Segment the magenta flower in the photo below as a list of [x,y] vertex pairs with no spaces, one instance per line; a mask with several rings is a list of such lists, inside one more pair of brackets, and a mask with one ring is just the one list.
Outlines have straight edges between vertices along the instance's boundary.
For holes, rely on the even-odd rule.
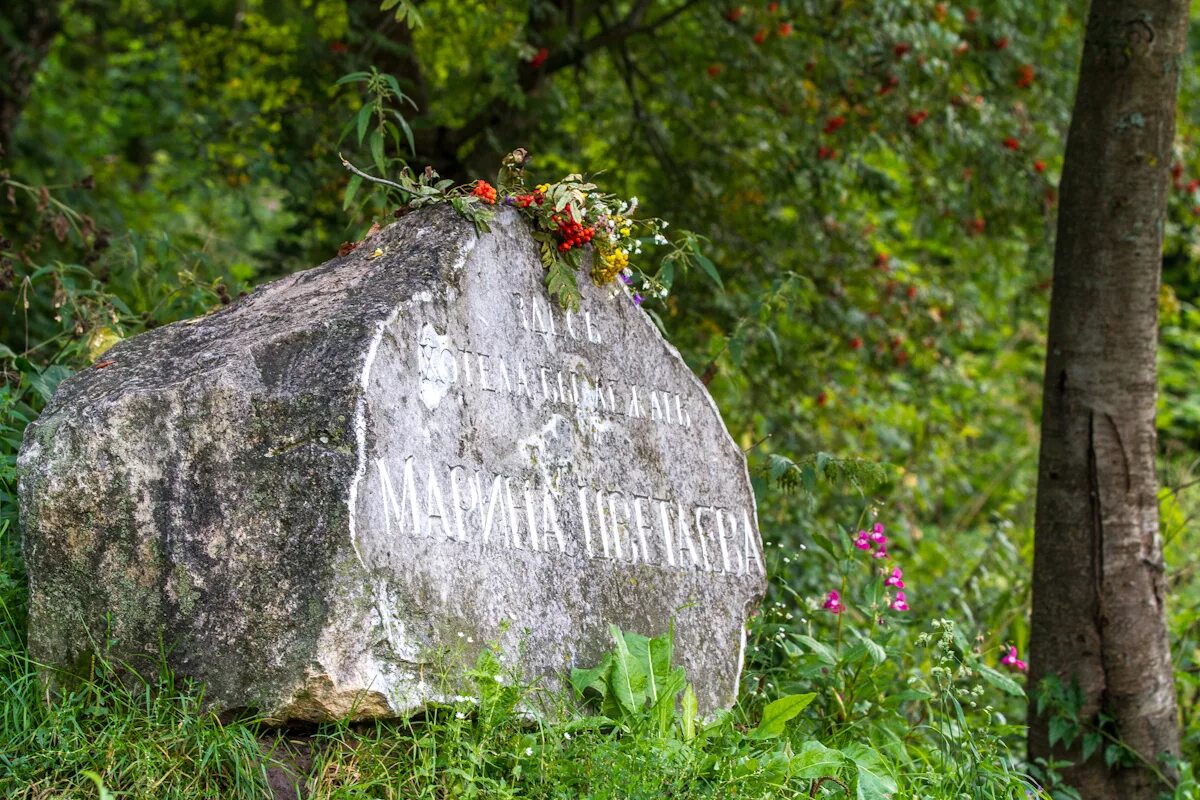
[[836,591],[830,591],[822,607],[836,614],[840,613],[846,608],[840,601],[840,594]]
[[898,591],[894,600],[892,600],[889,606],[892,610],[900,612],[905,612],[910,610],[906,600],[905,593],[902,591]]
[[887,539],[884,533],[884,526],[880,523],[876,523],[873,528],[869,536],[872,542],[881,546],[886,544]]
[[1019,658],[1018,652],[1016,646],[1010,646],[1008,653],[1003,656],[1000,660],[1001,664],[1013,671],[1023,672],[1027,671],[1027,664]]
[[858,549],[863,550],[870,550],[872,546],[866,531],[859,530],[857,537],[854,542],[854,546]]
[[885,586],[893,587],[898,589],[902,589],[906,586],[902,578],[902,571],[899,566],[894,567],[890,576],[886,577],[884,582]]
[[885,547],[885,545],[881,545],[878,550],[872,553],[872,558],[877,559],[883,559],[888,557]]

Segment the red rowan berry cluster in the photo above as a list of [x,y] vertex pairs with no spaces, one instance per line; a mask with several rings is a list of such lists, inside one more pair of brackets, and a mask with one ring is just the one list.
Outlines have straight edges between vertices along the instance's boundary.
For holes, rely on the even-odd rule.
[[571,208],[568,204],[565,208],[563,213],[553,215],[552,220],[558,227],[558,234],[561,241],[557,248],[561,252],[566,252],[575,247],[579,247],[591,242],[595,232],[594,228],[585,226],[574,219],[571,213]]
[[484,203],[491,204],[495,204],[497,197],[497,190],[484,180],[477,180],[476,185],[472,193],[475,196],[480,198]]
[[533,191],[535,192],[525,194],[515,195],[511,198],[514,204],[520,208],[527,208],[534,204],[538,205],[542,205],[545,199],[544,194],[540,191]]

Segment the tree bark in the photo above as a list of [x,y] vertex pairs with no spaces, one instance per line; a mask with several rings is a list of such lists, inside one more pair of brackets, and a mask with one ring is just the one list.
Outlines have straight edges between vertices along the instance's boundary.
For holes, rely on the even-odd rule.
[[0,24],[6,35],[0,37],[0,134],[0,158],[5,155],[10,147],[12,130],[27,99],[36,72],[60,28],[60,21],[57,2],[29,0],[13,0],[12,4],[5,6]]
[[1156,463],[1156,358],[1163,229],[1174,135],[1177,84],[1183,59],[1188,13],[1187,0],[1094,0],[1090,11],[1062,179],[1043,401],[1043,420],[1038,482],[1031,641],[1030,756],[1075,761],[1064,776],[1088,800],[1138,800],[1155,797],[1162,788],[1159,774],[1134,758],[1108,769],[1101,748],[1084,762],[1078,738],[1070,748],[1049,745],[1049,717],[1037,716],[1037,688],[1044,677],[1056,674],[1066,686],[1077,681],[1084,701],[1078,717],[1090,731],[1101,723],[1144,761],[1158,765],[1162,754],[1179,752],[1177,710],[1164,609],[1164,579],[1158,517]]

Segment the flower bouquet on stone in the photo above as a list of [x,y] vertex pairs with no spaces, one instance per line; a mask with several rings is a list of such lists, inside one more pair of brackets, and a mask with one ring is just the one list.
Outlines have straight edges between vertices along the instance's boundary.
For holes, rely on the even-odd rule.
[[[396,217],[430,205],[448,204],[484,232],[498,209],[510,207],[530,221],[546,274],[547,289],[565,308],[577,308],[581,297],[576,274],[586,270],[597,286],[611,285],[626,292],[634,304],[641,306],[646,300],[666,300],[677,274],[695,267],[723,288],[716,266],[701,251],[702,238],[685,230],[668,235],[668,221],[638,215],[638,197],[624,199],[603,191],[579,174],[570,174],[556,182],[527,185],[526,176],[529,155],[522,147],[505,156],[495,182],[479,179],[458,186],[429,167],[416,176],[406,167],[395,181],[371,176],[342,158],[343,165],[354,174],[354,180],[378,184],[401,201]],[[657,249],[661,255],[657,269],[647,270],[641,258],[644,249]]]

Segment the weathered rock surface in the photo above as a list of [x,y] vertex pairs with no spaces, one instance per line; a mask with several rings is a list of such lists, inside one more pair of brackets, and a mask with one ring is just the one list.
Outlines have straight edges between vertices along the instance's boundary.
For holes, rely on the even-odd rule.
[[571,666],[591,666],[611,645],[608,623],[654,636],[676,620],[676,654],[706,711],[732,702],[743,657],[745,616],[765,588],[761,544],[745,461],[704,388],[624,291],[584,284],[581,311],[566,314],[547,298],[535,245],[517,214],[503,211],[485,236],[444,208],[412,215],[380,233],[351,255],[267,285],[228,309],[128,339],[105,354],[110,367],[87,370],[64,382],[39,420],[29,427],[19,461],[24,548],[31,586],[30,648],[34,659],[64,669],[80,669],[97,643],[134,667],[155,665],[164,649],[174,669],[207,683],[206,697],[219,708],[256,708],[279,720],[388,716],[470,688],[454,676],[437,681],[447,652],[469,662],[485,641],[497,641],[525,676],[556,684]]

